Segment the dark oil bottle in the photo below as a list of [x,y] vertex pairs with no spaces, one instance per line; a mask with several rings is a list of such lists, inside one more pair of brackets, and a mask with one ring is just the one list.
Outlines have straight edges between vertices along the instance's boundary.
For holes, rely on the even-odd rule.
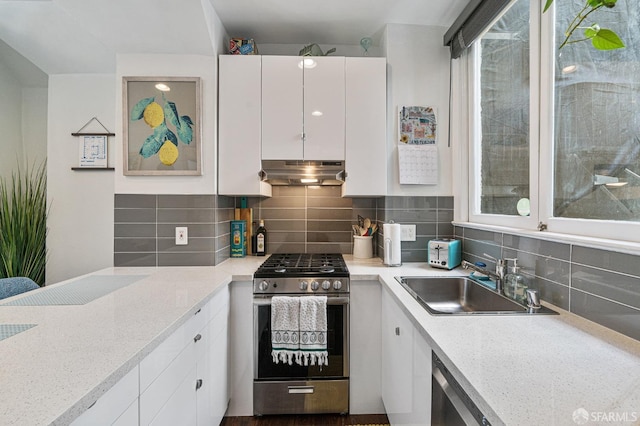
[[264,225],[264,220],[260,220],[259,225],[256,231],[256,255],[260,256],[264,256],[266,254],[267,236],[267,231]]

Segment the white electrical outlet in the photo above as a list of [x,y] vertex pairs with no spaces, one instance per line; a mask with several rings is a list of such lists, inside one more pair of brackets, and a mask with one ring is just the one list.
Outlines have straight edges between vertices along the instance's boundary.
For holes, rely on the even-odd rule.
[[187,245],[188,243],[188,228],[186,227],[176,227],[175,230],[175,244],[178,245]]
[[416,241],[416,225],[407,225],[401,224],[401,241]]

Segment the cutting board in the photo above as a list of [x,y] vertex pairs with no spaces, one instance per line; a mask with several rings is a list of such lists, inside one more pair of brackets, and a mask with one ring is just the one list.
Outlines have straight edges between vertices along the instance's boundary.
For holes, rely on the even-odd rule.
[[253,221],[252,208],[236,208],[234,212],[234,220],[242,220],[246,221],[246,236],[245,234],[246,251],[247,255],[252,255],[251,246],[251,239],[253,231]]

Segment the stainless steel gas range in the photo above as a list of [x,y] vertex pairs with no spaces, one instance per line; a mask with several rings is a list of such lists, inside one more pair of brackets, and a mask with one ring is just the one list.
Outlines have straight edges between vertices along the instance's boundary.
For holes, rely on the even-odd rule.
[[[253,296],[254,312],[254,415],[278,414],[349,413],[349,272],[341,254],[272,254],[254,274]],[[300,365],[274,362],[272,357],[271,330],[271,303],[274,296],[304,297],[315,295],[326,295],[328,365]]]

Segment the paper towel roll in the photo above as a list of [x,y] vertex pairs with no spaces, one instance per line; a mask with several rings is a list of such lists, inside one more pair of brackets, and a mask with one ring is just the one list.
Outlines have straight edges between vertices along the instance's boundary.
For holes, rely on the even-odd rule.
[[400,224],[390,223],[385,223],[383,226],[384,248],[384,264],[391,266],[401,266],[401,228]]

